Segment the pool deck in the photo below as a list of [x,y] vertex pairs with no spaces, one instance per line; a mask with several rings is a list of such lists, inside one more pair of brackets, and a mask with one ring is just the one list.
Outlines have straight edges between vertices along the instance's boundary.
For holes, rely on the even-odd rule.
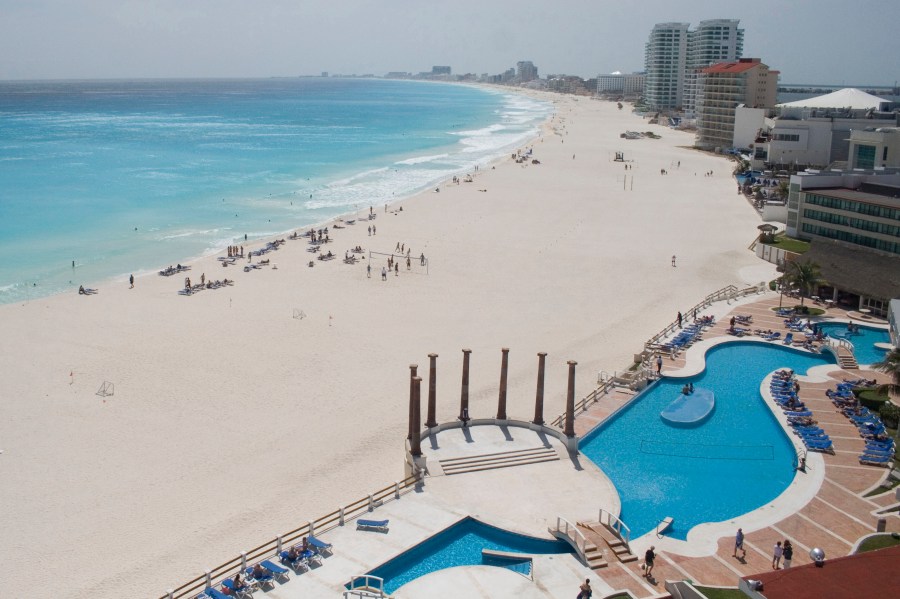
[[[624,564],[609,556],[607,567],[593,571],[571,554],[535,556],[533,580],[504,568],[473,566],[440,570],[407,583],[391,596],[398,598],[550,598],[574,594],[585,577],[591,580],[595,598],[626,589],[636,598],[666,598],[665,580],[692,580],[701,584],[736,586],[739,577],[770,570],[771,548],[777,540],[790,539],[795,546],[794,565],[809,564],[808,550],[820,546],[831,558],[848,554],[859,538],[875,531],[878,516],[887,518],[887,531],[900,531],[898,512],[880,516],[875,513],[898,504],[893,491],[869,498],[861,496],[884,480],[888,469],[858,464],[857,457],[864,444],[853,426],[836,410],[824,393],[842,379],[863,376],[885,382],[888,376],[867,369],[846,371],[835,365],[814,367],[807,377],[800,377],[800,396],[835,443],[835,454],[809,454],[808,469],[773,503],[726,523],[701,525],[683,542],[647,534],[631,543],[639,557],[650,544],[656,545],[657,555],[653,581],[645,579],[639,561]],[[325,558],[320,566],[256,595],[284,599],[307,597],[339,597],[351,576],[363,574],[469,515],[509,530],[549,539],[548,529],[560,515],[571,522],[595,521],[600,507],[619,513],[619,496],[607,477],[584,456],[571,457],[559,439],[524,427],[488,425],[444,430],[421,442],[429,470],[423,487],[377,507],[368,518],[391,520],[389,533],[357,531],[354,521],[316,535],[334,545],[334,554]],[[678,356],[665,358],[663,375],[686,376],[702,371],[704,350],[725,339],[731,313],[754,316],[751,327],[784,331],[783,319],[770,310],[780,299],[771,293],[730,304],[720,301],[702,314],[715,314],[718,323],[704,332],[702,340]],[[583,436],[635,396],[629,389],[615,388],[575,418],[576,435]],[[734,532],[739,525],[745,532],[746,559],[732,557]],[[847,320],[845,312],[831,307],[825,318]]]
[[[746,559],[733,558],[733,533],[717,538],[715,554],[693,555],[694,551],[675,552],[660,548],[667,544],[655,538],[642,538],[632,544],[641,552],[650,544],[656,545],[658,555],[650,590],[645,579],[638,585],[628,585],[629,580],[641,575],[639,564],[617,565],[629,573],[600,571],[606,583],[619,588],[626,586],[637,597],[651,597],[655,593],[664,593],[663,581],[689,579],[702,584],[736,586],[738,577],[771,570],[771,548],[777,540],[790,539],[795,547],[794,565],[810,564],[809,549],[820,546],[830,556],[847,555],[859,537],[874,532],[878,517],[887,517],[887,531],[900,531],[898,513],[876,516],[875,512],[898,503],[893,491],[868,498],[862,496],[882,481],[888,472],[886,468],[860,465],[857,458],[864,445],[855,428],[832,404],[824,392],[846,378],[864,377],[887,383],[887,375],[867,369],[845,371],[836,365],[814,368],[810,377],[798,377],[801,384],[800,398],[814,413],[814,417],[834,441],[835,455],[810,453],[810,475],[820,475],[821,482],[808,499],[801,490],[795,498],[790,490],[778,500],[791,504],[790,514],[770,522],[759,522],[760,510],[736,519],[745,531]],[[753,315],[752,329],[770,329],[784,333],[783,319],[771,310],[780,304],[778,295],[766,295],[729,305],[720,303],[704,313],[716,314],[717,323],[703,333],[703,340],[679,356],[664,358],[663,375],[689,376],[702,370],[702,355],[706,348],[721,338],[737,339],[727,334],[731,314]],[[614,393],[595,404],[576,419],[576,433],[581,437],[623,405],[626,393]],[[830,307],[819,319],[849,321],[846,311]],[[793,305],[796,301],[785,298],[784,305]],[[822,472],[816,472],[817,464],[821,464]]]

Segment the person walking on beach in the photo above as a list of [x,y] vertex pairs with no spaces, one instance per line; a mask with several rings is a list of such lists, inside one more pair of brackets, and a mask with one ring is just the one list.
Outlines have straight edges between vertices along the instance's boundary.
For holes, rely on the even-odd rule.
[[368,264],[367,267],[367,278],[371,278],[371,264]]
[[385,281],[387,280],[387,271],[385,267],[383,267],[382,270],[382,280]]
[[792,544],[789,540],[785,540],[783,547],[783,565],[784,569],[790,569],[791,565],[793,550]]
[[371,236],[372,234],[372,227],[370,226],[368,226],[368,235]]
[[377,234],[377,228],[374,224],[372,227],[372,234],[375,235]]
[[776,570],[779,569],[779,565],[783,555],[783,549],[781,541],[777,541],[773,549],[773,553],[772,568]]
[[399,276],[399,263],[395,261],[394,266],[395,276]]
[[676,257],[677,256],[673,255],[671,261],[671,266],[674,267],[676,266]]
[[409,257],[407,257],[406,261],[406,265],[408,272],[411,268],[411,261]]
[[134,288],[134,277],[132,273],[129,278],[130,288]]
[[744,535],[741,528],[739,528],[736,534],[735,539],[735,546],[733,554],[733,557],[737,557],[736,553],[738,550],[742,550],[742,555],[741,559],[746,559],[746,550],[744,547]]
[[654,551],[655,546],[651,546],[645,553],[645,571],[644,576],[649,579],[651,578],[651,574],[653,567],[656,555]]
[[420,264],[421,266],[425,266],[425,260],[424,253],[421,253],[420,256]]

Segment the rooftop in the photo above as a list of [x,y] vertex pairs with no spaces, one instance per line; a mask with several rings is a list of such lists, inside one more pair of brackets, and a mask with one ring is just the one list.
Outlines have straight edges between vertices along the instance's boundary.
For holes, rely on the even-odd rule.
[[900,561],[900,546],[832,559],[827,559],[823,567],[817,567],[812,563],[794,568],[762,573],[757,575],[744,576],[743,580],[753,579],[763,582],[763,590],[759,593],[767,599],[794,599],[798,597],[887,597],[895,595],[900,585],[900,570],[897,566]]
[[888,102],[882,98],[867,93],[855,88],[845,88],[825,95],[779,104],[778,107],[813,108],[846,108],[863,110],[868,109],[877,109]]

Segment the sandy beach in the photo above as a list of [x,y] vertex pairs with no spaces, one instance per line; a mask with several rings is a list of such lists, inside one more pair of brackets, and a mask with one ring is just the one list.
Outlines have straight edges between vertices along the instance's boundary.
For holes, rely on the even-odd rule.
[[[314,261],[305,239],[288,242],[265,256],[271,265],[245,273],[238,265],[222,268],[215,255],[192,264],[191,280],[233,278],[235,285],[181,297],[184,276],[140,276],[131,290],[127,280],[82,283],[100,290],[93,296],[70,294],[0,307],[0,357],[4,366],[0,427],[0,525],[2,529],[0,586],[34,597],[158,596],[243,551],[402,477],[410,363],[427,373],[428,352],[438,353],[438,420],[456,418],[463,348],[471,348],[471,415],[494,414],[502,346],[510,348],[509,414],[531,417],[538,351],[547,352],[546,417],[552,418],[564,409],[567,360],[577,360],[577,397],[592,390],[599,372],[625,369],[645,340],[674,319],[676,312],[726,284],[753,284],[773,278],[774,266],[760,261],[748,249],[760,219],[736,189],[727,159],[690,150],[694,135],[650,124],[609,102],[547,94],[558,112],[531,146],[539,165],[506,159],[475,173],[474,182],[452,183],[389,206],[374,206],[376,220],[329,230],[335,261]],[[351,247],[389,255],[398,242],[411,250],[412,266],[381,279],[386,256],[373,256],[371,279],[366,274],[367,259],[350,266],[341,261]],[[655,131],[661,139],[622,140],[625,130]],[[116,385],[112,397],[95,395],[104,380]],[[245,250],[263,247],[265,240],[245,244]],[[427,256],[427,271],[419,265],[419,254]],[[621,151],[627,163],[613,161]]]

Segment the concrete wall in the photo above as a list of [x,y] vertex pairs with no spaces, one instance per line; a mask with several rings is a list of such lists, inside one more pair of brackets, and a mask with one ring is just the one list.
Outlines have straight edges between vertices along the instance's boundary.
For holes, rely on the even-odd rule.
[[739,106],[735,111],[735,117],[733,143],[733,147],[742,148],[748,148],[754,144],[758,131],[764,127],[766,109],[756,108],[751,108],[744,106]]

